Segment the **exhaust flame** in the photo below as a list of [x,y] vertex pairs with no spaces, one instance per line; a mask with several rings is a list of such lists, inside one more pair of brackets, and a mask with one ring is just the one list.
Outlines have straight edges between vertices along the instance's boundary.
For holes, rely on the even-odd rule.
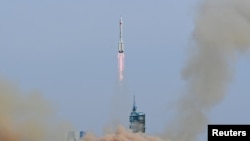
[[119,77],[119,81],[122,81],[124,78],[124,63],[125,59],[124,61],[125,57],[124,53],[118,53],[118,67]]

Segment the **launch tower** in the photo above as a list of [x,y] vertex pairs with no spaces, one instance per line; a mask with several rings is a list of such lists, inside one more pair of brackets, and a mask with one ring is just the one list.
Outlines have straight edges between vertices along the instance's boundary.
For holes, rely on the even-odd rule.
[[134,133],[140,132],[145,133],[145,113],[141,112],[136,112],[137,107],[136,106],[135,102],[135,98],[134,96],[133,108],[129,118],[130,118],[130,125],[129,127],[132,131]]

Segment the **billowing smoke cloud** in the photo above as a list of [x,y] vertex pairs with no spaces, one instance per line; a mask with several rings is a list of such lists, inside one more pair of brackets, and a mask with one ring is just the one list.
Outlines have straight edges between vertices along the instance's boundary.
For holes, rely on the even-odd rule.
[[178,113],[174,122],[169,127],[167,131],[167,137],[171,137],[175,141],[194,141],[200,133],[204,132],[207,126],[208,120],[206,114],[217,104],[223,100],[227,92],[227,88],[233,74],[232,66],[233,66],[238,55],[250,48],[250,0],[205,0],[202,4],[200,9],[199,9],[195,23],[194,38],[194,43],[190,51],[192,54],[183,71],[183,77],[187,82],[187,91],[185,91],[183,96],[178,103]]
[[158,137],[151,136],[145,135],[147,134],[137,133],[133,133],[129,130],[127,130],[124,128],[120,126],[119,126],[116,131],[115,133],[111,134],[104,135],[103,137],[96,137],[95,135],[91,134],[86,134],[83,139],[83,141],[164,141]]
[[20,90],[18,86],[14,84],[9,82],[2,78],[0,78],[0,141],[65,141],[65,136],[67,132],[72,127],[64,121],[59,121],[56,119],[55,112],[51,107],[49,103],[42,97],[40,93],[36,91],[27,93]]

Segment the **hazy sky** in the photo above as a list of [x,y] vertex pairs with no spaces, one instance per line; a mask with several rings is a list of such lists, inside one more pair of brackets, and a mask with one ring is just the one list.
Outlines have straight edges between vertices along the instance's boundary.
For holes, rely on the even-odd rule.
[[[124,112],[129,112],[132,108],[132,95],[136,95],[138,110],[146,113],[146,133],[155,134],[160,132],[167,126],[174,112],[172,105],[179,96],[186,82],[181,78],[181,71],[190,55],[189,48],[191,43],[194,21],[200,0],[135,0],[131,1],[111,0],[102,1],[94,0],[45,0],[41,1],[27,0],[0,0],[0,75],[17,84],[25,91],[36,90],[41,91],[44,97],[48,99],[54,107],[58,108],[58,116],[70,122],[79,130],[92,131],[100,135],[111,116],[112,97],[116,92],[118,79],[117,58],[119,34],[119,18],[123,16],[124,26],[125,58],[125,84],[131,98],[131,108]],[[223,101],[208,114],[210,123],[249,124],[250,115],[248,111],[249,104],[250,80],[249,52],[244,56],[240,57],[235,66],[231,66],[235,73],[226,97]],[[128,123],[124,126],[129,126],[129,120],[127,116]]]

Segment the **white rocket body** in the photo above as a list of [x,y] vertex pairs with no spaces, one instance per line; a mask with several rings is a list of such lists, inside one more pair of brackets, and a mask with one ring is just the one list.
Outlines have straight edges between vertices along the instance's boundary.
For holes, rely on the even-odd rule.
[[124,48],[123,35],[123,22],[121,17],[120,20],[120,39],[118,45],[118,51],[119,53],[123,53],[124,52]]

